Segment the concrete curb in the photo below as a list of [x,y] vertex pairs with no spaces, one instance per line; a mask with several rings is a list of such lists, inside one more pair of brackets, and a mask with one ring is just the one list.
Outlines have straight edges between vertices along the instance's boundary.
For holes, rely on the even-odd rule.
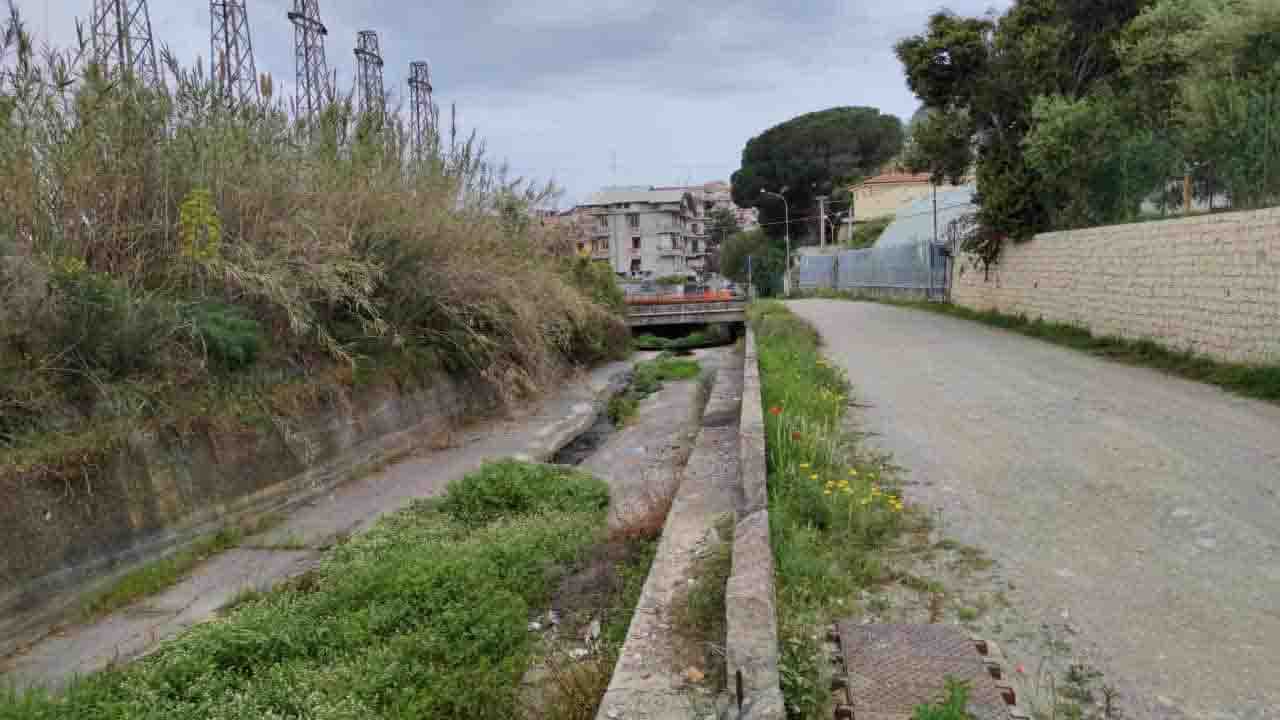
[[767,470],[765,433],[760,380],[754,333],[748,328],[747,335],[739,437],[740,444],[739,469],[742,494],[737,511],[731,573],[726,591],[728,692],[730,699],[729,720],[782,720],[786,714],[780,686],[778,640],[773,562],[767,507]]

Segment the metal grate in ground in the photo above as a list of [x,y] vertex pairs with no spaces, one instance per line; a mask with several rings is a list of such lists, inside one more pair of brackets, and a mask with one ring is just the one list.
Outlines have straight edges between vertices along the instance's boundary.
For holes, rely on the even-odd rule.
[[931,624],[863,624],[850,620],[836,624],[837,638],[840,645],[839,655],[846,677],[847,704],[837,710],[837,719],[876,720],[910,720],[916,706],[939,701],[945,696],[945,682],[948,677],[967,682],[969,686],[969,711],[976,720],[1008,720],[1019,715],[1009,709],[1015,699],[1011,690],[998,684],[999,669],[984,657],[988,649],[985,642],[972,640],[963,629],[954,626]]

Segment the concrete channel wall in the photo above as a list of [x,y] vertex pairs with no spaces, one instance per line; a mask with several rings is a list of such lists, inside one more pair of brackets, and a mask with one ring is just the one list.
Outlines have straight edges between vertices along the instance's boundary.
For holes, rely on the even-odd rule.
[[741,495],[737,508],[731,573],[726,591],[728,691],[730,695],[730,718],[738,720],[782,720],[786,716],[780,685],[774,563],[770,541],[767,483],[766,438],[759,372],[754,333],[748,328],[739,432],[739,468]]
[[92,475],[66,482],[18,477],[0,483],[0,657],[33,640],[77,610],[81,597],[140,565],[176,552],[198,537],[272,513],[278,513],[323,494],[340,483],[405,454],[418,444],[449,433],[459,418],[483,415],[497,408],[497,399],[440,376],[426,389],[407,393],[394,386],[376,386],[343,403],[294,419],[274,432],[205,430],[188,434],[140,429]]

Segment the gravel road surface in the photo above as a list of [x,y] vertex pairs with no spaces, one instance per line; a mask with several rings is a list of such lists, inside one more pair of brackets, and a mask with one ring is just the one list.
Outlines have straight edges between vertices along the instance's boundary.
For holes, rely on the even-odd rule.
[[790,303],[794,311],[817,325],[831,359],[847,369],[858,399],[870,406],[859,413],[864,430],[908,472],[907,497],[941,509],[948,534],[989,551],[1016,585],[1015,602],[1036,622],[1071,625],[1073,651],[1089,658],[1123,694],[1128,718],[1280,719],[1280,407],[1227,394],[1216,388],[1117,363],[959,319],[881,304],[807,300]]

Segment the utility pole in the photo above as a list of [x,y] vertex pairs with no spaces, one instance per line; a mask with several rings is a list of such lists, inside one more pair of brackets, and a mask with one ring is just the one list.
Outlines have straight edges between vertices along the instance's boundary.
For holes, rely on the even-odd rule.
[[310,118],[319,113],[331,98],[331,90],[325,54],[324,39],[328,30],[321,21],[318,6],[318,0],[293,0],[293,10],[286,15],[295,28],[295,68],[296,74],[297,112]]
[[936,183],[931,183],[933,212],[933,244],[938,244],[938,227]]
[[260,94],[245,0],[210,0],[211,42],[210,67],[218,84],[218,89],[228,106],[256,100]]
[[790,241],[789,204],[784,195],[774,192],[768,191],[762,188],[760,194],[776,197],[782,200],[784,207],[784,233],[786,258],[784,264],[783,289],[785,297],[790,297],[791,245]]
[[385,99],[383,81],[383,60],[381,55],[377,33],[372,30],[364,30],[357,33],[357,45],[354,51],[357,61],[357,90],[360,113],[373,115],[376,127],[381,128],[385,113]]
[[112,70],[133,74],[149,86],[160,81],[149,15],[147,0],[94,0],[90,29],[95,62],[102,66],[105,74]]
[[436,134],[430,77],[429,64],[424,61],[415,61],[410,64],[409,84],[413,150],[415,161],[420,162],[427,156],[429,150],[434,144],[434,138]]
[[827,200],[827,196],[819,196],[815,199],[819,202],[819,221],[820,248],[824,248],[826,244],[826,217],[825,204]]

